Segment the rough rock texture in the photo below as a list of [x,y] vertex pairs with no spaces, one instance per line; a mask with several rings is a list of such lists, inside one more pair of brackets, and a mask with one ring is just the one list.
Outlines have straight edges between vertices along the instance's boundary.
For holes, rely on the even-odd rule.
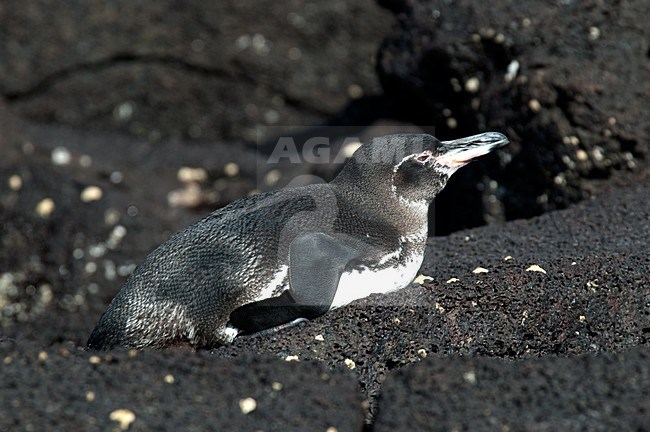
[[570,430],[610,431],[615,430],[646,430],[650,422],[650,385],[650,350],[638,348],[616,354],[608,353],[581,355],[570,358],[554,357],[513,362],[483,357],[467,358],[428,359],[417,365],[406,367],[390,376],[384,385],[375,431],[415,430],[422,431],[479,430],[565,431]]
[[457,203],[465,196],[472,196],[463,216],[438,213],[440,231],[447,232],[466,225],[473,215],[472,225],[481,225],[484,219],[499,220],[528,217],[578,201],[591,194],[593,179],[608,178],[615,170],[626,170],[647,164],[650,138],[650,88],[649,71],[650,29],[642,17],[648,5],[642,0],[621,1],[614,5],[596,0],[585,2],[498,2],[407,0],[382,2],[398,13],[399,23],[385,40],[380,51],[377,68],[384,90],[402,116],[418,124],[434,128],[437,136],[454,137],[491,129],[505,132],[511,138],[510,157],[500,164],[485,165],[462,179],[454,179],[438,202]]
[[[577,430],[648,429],[648,350],[650,330],[650,171],[648,165],[648,33],[642,1],[623,1],[610,8],[597,2],[452,3],[382,0],[400,19],[381,47],[378,69],[386,95],[362,96],[376,91],[369,58],[393,18],[370,3],[294,2],[295,12],[270,3],[239,2],[237,8],[219,4],[165,2],[157,4],[82,2],[63,5],[34,2],[3,2],[0,9],[0,95],[0,175],[0,429],[114,430],[129,419],[128,409],[135,415],[131,430],[339,430],[389,430],[412,421],[426,428]],[[391,295],[372,297],[281,332],[238,338],[233,345],[198,353],[181,350],[91,353],[82,350],[90,331],[127,276],[147,253],[175,232],[217,207],[273,182],[262,182],[257,152],[234,142],[256,142],[250,135],[255,126],[319,122],[359,126],[354,133],[373,134],[361,128],[381,117],[393,117],[412,123],[382,122],[392,129],[435,126],[437,137],[456,137],[488,128],[506,132],[513,142],[507,150],[461,170],[434,208],[439,234],[461,227],[531,215],[567,206],[536,217],[431,238],[421,272],[432,278]],[[514,59],[520,67],[512,81],[503,78]],[[282,168],[282,176],[308,171],[297,165]],[[100,135],[96,129],[126,132]]]
[[[650,232],[650,171],[616,179],[595,199],[535,218],[459,232],[447,237],[431,238],[422,272],[434,279],[390,295],[371,297],[307,323],[270,335],[238,338],[233,345],[205,353],[150,351],[128,361],[124,353],[114,352],[126,369],[136,367],[139,384],[131,383],[109,360],[91,367],[101,375],[86,382],[89,354],[77,352],[105,307],[133,267],[149,251],[177,229],[201,217],[201,213],[166,205],[165,192],[180,186],[173,169],[156,169],[153,160],[162,156],[162,166],[171,166],[163,153],[150,153],[148,164],[115,150],[113,158],[86,168],[79,165],[76,140],[85,143],[86,154],[98,162],[105,136],[81,135],[69,130],[25,124],[15,143],[6,149],[8,163],[0,163],[1,210],[3,247],[0,251],[0,300],[2,304],[2,333],[12,340],[4,352],[22,366],[17,369],[3,369],[12,380],[3,379],[2,394],[25,401],[28,390],[20,385],[22,374],[37,374],[44,383],[69,382],[95,386],[80,392],[74,384],[65,393],[85,407],[85,391],[112,395],[97,410],[81,417],[84,425],[96,418],[101,425],[113,409],[132,408],[143,427],[158,420],[143,408],[143,388],[164,389],[164,376],[171,372],[177,381],[194,380],[215,365],[220,365],[222,385],[200,388],[218,405],[238,408],[221,391],[242,380],[238,366],[225,366],[224,359],[246,367],[258,356],[260,368],[270,371],[283,366],[282,373],[299,377],[307,392],[321,382],[300,365],[312,361],[357,378],[370,423],[382,410],[377,404],[384,382],[406,365],[429,361],[418,367],[438,369],[436,359],[483,356],[539,362],[548,356],[621,351],[648,346],[650,330],[650,260],[645,233]],[[62,401],[51,386],[53,393],[29,392],[33,404],[17,409],[3,405],[7,418],[22,425],[39,418],[51,400]],[[176,425],[178,412],[200,412],[205,407],[182,397],[155,406],[170,413],[169,424]],[[59,139],[71,148],[72,163],[62,166],[52,165],[50,149]],[[80,420],[72,407],[48,418],[58,425],[75,427]],[[81,203],[80,192],[88,184],[99,184],[104,192],[100,201]],[[52,196],[57,207],[48,219],[37,215],[34,208],[44,196]],[[221,417],[197,415],[191,425],[223,425]],[[267,394],[269,384],[258,376],[246,381],[259,394]],[[249,417],[240,414],[226,418],[235,427],[249,425]],[[9,178],[17,173],[24,179],[20,191],[9,190]],[[635,374],[641,359],[622,364],[621,374]],[[39,351],[46,351],[56,367],[46,368],[37,360]],[[561,372],[567,365],[548,361],[544,368],[552,375]],[[500,419],[513,419],[496,401],[490,408]],[[175,161],[178,166],[204,156],[199,150]],[[118,168],[125,174],[121,183],[115,184],[106,179]],[[268,358],[296,356],[301,362],[281,364]],[[566,388],[565,400],[578,400],[581,389]],[[447,410],[460,416],[464,411],[463,398]],[[648,389],[648,380],[642,381],[629,397]],[[115,226],[124,225],[127,233],[118,241]],[[116,135],[115,140],[129,149],[130,140]],[[329,393],[351,393],[346,384]],[[73,354],[65,358],[56,353],[65,348]],[[423,409],[419,403],[412,406],[414,417]],[[547,273],[526,270],[536,264]],[[598,403],[609,404],[613,397],[603,396]],[[108,402],[119,397],[130,405]],[[479,265],[489,272],[472,273]],[[10,162],[18,158],[25,160],[20,166]],[[332,404],[345,403],[338,399],[326,399]],[[515,389],[518,375],[510,375]],[[600,383],[610,390],[606,376]],[[382,428],[381,416],[373,427]],[[349,425],[358,424],[351,413]],[[155,184],[146,178],[156,174]],[[360,405],[350,400],[355,411]],[[302,400],[299,393],[290,400]]]
[[391,16],[369,0],[359,2],[298,0],[289,4],[255,0],[233,2],[167,1],[150,4],[128,1],[110,2],[82,0],[64,3],[5,1],[0,8],[0,39],[8,42],[0,45],[0,92],[20,114],[39,121],[57,122],[112,131],[119,130],[154,141],[167,137],[243,140],[255,144],[268,125],[297,126],[319,123],[342,109],[349,97],[378,92],[373,57],[386,29],[392,22]]
[[[73,430],[96,431],[118,430],[145,431],[157,430],[290,431],[321,430],[360,431],[364,422],[361,396],[353,377],[341,370],[332,370],[313,362],[288,363],[282,360],[257,356],[245,356],[234,362],[217,358],[208,353],[168,352],[164,353],[117,350],[110,354],[98,355],[80,350],[70,344],[46,348],[33,344],[15,343],[0,339],[0,358],[2,362],[2,395],[0,425],[1,430]],[[129,415],[119,410],[128,410],[134,417],[128,423]]]

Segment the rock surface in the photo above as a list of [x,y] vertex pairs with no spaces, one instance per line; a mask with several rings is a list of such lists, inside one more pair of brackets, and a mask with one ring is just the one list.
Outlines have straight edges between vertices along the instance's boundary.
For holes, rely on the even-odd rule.
[[[237,6],[164,2],[146,9],[135,3],[78,2],[64,6],[15,1],[0,5],[0,57],[0,138],[0,369],[0,430],[333,430],[342,431],[413,429],[607,430],[648,428],[650,304],[650,170],[648,164],[648,36],[640,1],[623,1],[614,9],[597,2],[517,3],[438,2],[381,0],[399,22],[370,2],[294,2],[292,11],[272,3],[244,2]],[[513,141],[507,150],[463,169],[433,207],[438,232],[545,213],[540,216],[430,238],[420,281],[397,293],[365,299],[279,333],[237,338],[234,344],[203,353],[183,350],[95,353],[82,350],[87,337],[110,300],[143,257],[173,233],[228,202],[261,188],[278,186],[258,164],[266,149],[253,149],[251,131],[263,127],[314,123],[355,125],[350,131],[364,137],[399,130],[435,127],[437,137],[455,137],[486,129],[504,130]],[[385,95],[379,94],[370,59],[386,31],[377,67]],[[294,163],[278,173],[287,178],[310,170]],[[515,59],[520,67],[512,80],[504,78]],[[319,166],[316,173],[331,177],[334,166]],[[408,122],[378,121],[385,116]]]
[[[382,417],[382,405],[377,403],[385,383],[400,404],[405,377],[394,374],[409,366],[434,371],[465,359],[491,357],[477,362],[475,367],[503,370],[503,381],[517,388],[522,378],[492,358],[541,363],[550,376],[562,376],[566,363],[549,361],[548,356],[593,355],[637,349],[641,353],[622,362],[620,374],[644,373],[650,328],[650,257],[645,233],[650,232],[650,174],[647,170],[603,188],[598,198],[532,219],[462,231],[447,237],[431,237],[422,273],[432,279],[387,296],[374,296],[311,321],[272,335],[238,338],[233,345],[207,352],[147,351],[132,358],[120,350],[109,353],[117,363],[100,354],[100,363],[90,364],[91,353],[79,351],[100,314],[122,283],[126,274],[147,252],[177,228],[201,217],[193,210],[165,206],[165,190],[178,186],[175,170],[157,171],[154,164],[135,162],[131,170],[128,153],[87,168],[79,166],[74,132],[27,124],[14,145],[7,148],[7,160],[22,157],[27,164],[0,164],[4,248],[0,254],[1,265],[0,299],[3,303],[3,371],[3,413],[8,425],[45,425],[47,406],[60,406],[69,397],[73,406],[47,418],[61,427],[96,424],[98,429],[116,424],[109,416],[114,409],[130,409],[137,417],[132,427],[161,426],[160,419],[146,409],[141,389],[152,389],[157,415],[166,410],[169,429],[183,420],[196,427],[247,427],[252,419],[238,412],[239,399],[253,397],[259,404],[270,393],[268,376],[293,377],[305,393],[278,393],[290,399],[267,409],[305,401],[304,407],[350,405],[344,419],[336,416],[298,417],[309,424],[341,426],[338,430],[360,430],[364,405],[371,428],[391,427],[394,416]],[[206,416],[204,402],[197,403],[189,396],[197,384],[199,394],[237,414],[228,417]],[[33,385],[51,388],[53,382],[72,383],[63,394],[33,392],[21,384],[31,375],[40,377]],[[52,164],[51,143],[66,142],[75,161],[62,166]],[[612,384],[604,374],[593,406],[614,406],[619,398],[604,396]],[[165,376],[171,373],[188,398],[165,399]],[[100,200],[82,204],[79,193],[89,184],[98,184],[104,192]],[[464,399],[457,398],[444,408],[450,423],[465,413]],[[47,219],[34,212],[44,196],[51,196],[57,207]],[[264,371],[245,379],[247,393],[231,393],[247,368]],[[647,395],[649,380],[642,380],[621,401]],[[502,422],[518,424],[495,400],[490,408]],[[403,415],[426,419],[428,411],[417,402]],[[564,388],[563,400],[576,401],[587,388]],[[9,178],[19,172],[24,183],[19,191],[9,190]],[[102,146],[83,134],[90,159]],[[116,185],[105,179],[119,167],[125,179]],[[158,182],[150,190],[137,192],[153,172]],[[330,389],[325,399],[314,399],[313,387]],[[116,226],[124,226],[127,234],[114,246]],[[87,406],[86,392],[94,391],[98,407]],[[323,371],[336,378],[333,385],[320,381]],[[214,376],[208,387],[198,383],[203,375]],[[52,366],[37,360],[41,351],[46,352]],[[203,154],[185,153],[181,165]],[[137,380],[123,377],[133,367],[137,372]],[[588,424],[608,425],[591,416]],[[565,426],[578,430],[580,419]],[[258,425],[274,426],[261,416]],[[71,415],[83,407],[84,416]],[[479,266],[488,272],[474,273]],[[137,215],[128,211],[135,204]],[[349,386],[351,377],[359,386]]]
[[20,114],[39,121],[56,122],[96,129],[126,132],[155,142],[166,137],[243,140],[255,145],[262,134],[277,135],[277,127],[316,125],[341,110],[350,98],[378,92],[379,86],[373,68],[376,49],[392,20],[391,16],[369,0],[356,2],[300,0],[287,5],[271,1],[206,2],[194,1],[179,3],[169,0],[147,6],[129,1],[106,2],[81,0],[59,4],[13,1],[4,2],[0,11],[0,39],[9,42],[0,46],[0,92]]
[[342,371],[330,370],[316,363],[291,363],[278,359],[248,356],[231,363],[206,353],[168,352],[163,353],[117,350],[109,354],[95,355],[68,344],[44,348],[35,344],[14,343],[0,340],[0,356],[3,360],[2,401],[0,423],[1,430],[75,430],[94,431],[117,430],[148,431],[152,430],[225,431],[259,430],[278,431],[323,430],[358,431],[364,426],[360,392],[353,376]]
[[514,362],[482,357],[469,357],[426,360],[417,365],[406,367],[390,376],[383,388],[375,431],[416,430],[531,430],[542,431],[575,430],[609,431],[614,430],[645,430],[650,422],[648,407],[650,392],[647,382],[650,376],[650,351],[646,349],[633,349],[620,353],[586,354],[570,358],[552,357]]
[[437,202],[452,204],[465,197],[474,204],[466,207],[464,215],[437,213],[440,230],[447,232],[463,226],[473,217],[472,226],[481,225],[484,220],[506,220],[528,217],[584,199],[592,193],[594,179],[608,178],[615,171],[632,169],[648,163],[650,135],[650,82],[647,78],[650,31],[642,17],[647,4],[638,0],[623,1],[614,8],[600,1],[543,3],[534,1],[498,2],[406,0],[383,2],[398,14],[399,22],[383,43],[378,57],[378,73],[387,96],[403,118],[435,130],[435,136],[447,137],[463,136],[490,129],[504,131],[511,138],[510,159],[506,164],[485,164],[470,175],[454,179]]

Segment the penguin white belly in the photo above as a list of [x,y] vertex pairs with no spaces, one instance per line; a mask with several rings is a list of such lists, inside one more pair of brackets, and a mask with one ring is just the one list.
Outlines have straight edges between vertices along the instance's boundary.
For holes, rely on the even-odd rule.
[[419,254],[401,266],[393,267],[389,267],[379,270],[373,270],[366,268],[343,273],[339,282],[337,290],[333,301],[330,310],[346,305],[355,300],[363,298],[375,293],[384,294],[404,288],[415,278],[422,264],[423,258],[423,254]]

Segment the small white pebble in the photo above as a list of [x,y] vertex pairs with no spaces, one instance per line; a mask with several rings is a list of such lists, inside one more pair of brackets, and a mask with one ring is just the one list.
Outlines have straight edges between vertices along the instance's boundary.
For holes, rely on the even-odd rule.
[[449,279],[446,282],[447,284],[452,283],[458,282],[461,280],[455,277],[453,277]]
[[513,259],[513,257],[509,255],[505,257],[504,256],[504,261],[508,261],[512,259]]
[[519,62],[516,60],[512,60],[509,64],[507,68],[507,71],[504,77],[505,81],[509,82],[513,81],[516,77],[519,70],[519,66],[520,66]]
[[228,162],[224,167],[224,174],[229,177],[234,177],[238,175],[240,170],[239,165],[233,162]]
[[257,404],[256,400],[251,397],[247,397],[249,398],[241,399],[239,402],[239,406],[241,410],[244,415],[248,414],[253,411],[257,408]]
[[450,129],[455,129],[458,125],[457,121],[454,117],[450,117],[446,119],[447,127]]
[[425,358],[427,357],[427,351],[425,349],[421,348],[420,350],[419,348],[417,352],[420,357]]
[[471,272],[475,274],[488,273],[489,271],[488,269],[481,267],[477,267]]
[[100,243],[93,245],[91,245],[88,249],[88,251],[91,257],[95,258],[99,258],[103,256],[104,256],[107,251],[106,245],[105,244],[100,242]]
[[171,374],[166,374],[164,378],[165,383],[169,384],[173,384],[175,381],[175,379],[173,375]]
[[135,421],[136,417],[134,413],[130,410],[126,409],[119,409],[110,413],[109,418],[111,420],[119,423],[121,430],[127,430],[134,421]]
[[102,189],[97,186],[88,186],[81,191],[80,197],[81,201],[86,203],[100,200],[103,195]]
[[36,212],[40,217],[45,218],[49,217],[54,211],[56,207],[55,203],[52,198],[45,198],[38,203],[36,207]]
[[130,101],[126,101],[116,106],[113,110],[113,116],[116,120],[125,121],[129,120],[132,116],[134,112],[135,108],[135,104]]
[[445,312],[445,308],[441,306],[437,301],[434,306],[436,310],[440,313],[444,313]]
[[198,182],[204,182],[208,177],[207,171],[203,168],[200,167],[196,168],[188,167],[184,166],[179,169],[177,173],[177,178],[180,182],[185,183]]
[[51,157],[52,163],[59,166],[68,165],[71,161],[71,154],[67,148],[63,147],[57,147],[52,150]]
[[113,261],[109,260],[106,260],[103,262],[104,266],[104,277],[108,280],[115,280],[116,276],[117,276],[116,267]]
[[203,201],[203,193],[200,186],[196,183],[192,182],[187,184],[181,189],[170,191],[167,196],[168,205],[172,207],[176,207],[193,208],[199,206]]
[[320,334],[317,335],[313,338],[318,341],[324,341],[324,337]]
[[579,321],[582,322],[583,322],[587,319],[586,318],[584,315],[580,315],[579,317]]
[[589,39],[591,40],[595,40],[599,38],[601,34],[600,28],[592,26],[589,30]]
[[326,429],[326,432],[338,432],[338,429],[335,427],[331,426]]
[[356,365],[354,361],[350,359],[345,359],[344,362],[347,367],[351,370],[354,370],[356,367]]
[[592,152],[592,155],[595,161],[601,161],[605,158],[603,150],[601,147],[595,147]]
[[424,284],[425,282],[434,280],[432,277],[421,274],[415,278],[413,282],[416,284]]
[[528,272],[540,272],[546,274],[548,273],[542,268],[538,265],[534,264],[532,265],[525,270]]
[[94,401],[95,397],[95,393],[92,391],[88,391],[86,394],[86,399],[89,403],[90,402]]
[[11,190],[16,191],[20,190],[22,188],[23,184],[22,178],[18,175],[13,175],[9,177],[8,181],[8,185]]
[[467,382],[471,384],[475,384],[477,381],[476,375],[475,371],[471,370],[473,371],[469,371],[463,374],[463,379]]
[[119,221],[120,217],[120,213],[117,209],[110,208],[105,211],[104,216],[104,222],[105,224],[110,226],[114,225]]
[[464,85],[465,90],[469,93],[476,93],[479,91],[480,85],[480,80],[476,77],[470,77],[465,83],[465,87]]
[[47,360],[49,356],[48,356],[47,352],[43,351],[40,351],[38,355],[38,360],[42,362],[43,362]]
[[119,240],[123,239],[127,232],[126,228],[122,225],[116,225],[113,229],[109,237]]
[[278,392],[282,390],[283,386],[283,384],[279,382],[273,382],[271,386],[272,390]]
[[296,355],[289,355],[285,357],[285,361],[299,361],[299,357]]
[[99,356],[95,355],[89,357],[88,362],[94,365],[100,364],[101,363],[101,359]]
[[580,161],[585,161],[589,159],[587,152],[581,149],[580,149],[576,151],[576,159]]
[[562,139],[563,143],[567,145],[571,145],[578,146],[576,145],[580,144],[580,140],[577,136],[573,135],[568,135],[570,136],[564,136]]
[[272,186],[276,184],[280,179],[282,175],[279,169],[273,169],[266,174],[264,178],[264,181],[267,185]]
[[531,99],[528,104],[529,108],[531,111],[536,113],[540,111],[542,107],[540,103],[537,99]]

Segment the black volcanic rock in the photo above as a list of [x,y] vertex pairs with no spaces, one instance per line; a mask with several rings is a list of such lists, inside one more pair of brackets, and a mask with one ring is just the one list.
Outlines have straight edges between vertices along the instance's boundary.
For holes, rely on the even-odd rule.
[[0,429],[5,430],[73,430],[96,431],[116,430],[147,431],[155,430],[164,431],[180,430],[193,431],[217,430],[224,431],[298,431],[319,430],[360,431],[363,424],[362,400],[353,375],[340,370],[330,370],[316,363],[291,362],[265,357],[242,356],[234,361],[223,360],[204,352],[141,352],[117,350],[109,354],[99,355],[82,351],[70,345],[45,348],[33,344],[15,343],[0,339],[3,378],[0,384],[3,396],[0,406]]
[[516,431],[579,431],[646,430],[650,421],[649,401],[650,397],[650,349],[638,348],[618,353],[587,354],[568,358],[551,356],[535,360],[511,361],[481,357],[430,358],[419,364],[406,367],[390,375],[384,384],[379,406],[379,413],[373,430],[377,432],[401,430],[434,431],[464,430],[479,431],[505,430]]
[[[400,21],[382,44],[377,67],[384,91],[404,119],[434,129],[438,137],[458,137],[485,130],[499,130],[511,139],[508,158],[483,162],[470,169],[472,173],[453,180],[438,202],[446,204],[436,213],[439,232],[447,232],[469,225],[482,225],[485,221],[528,217],[584,199],[592,193],[592,180],[607,178],[615,171],[628,170],[647,164],[650,138],[650,82],[647,78],[650,30],[643,15],[648,6],[641,0],[623,1],[615,7],[598,1],[545,3],[536,1],[498,2],[406,0],[388,2]],[[461,214],[447,212],[447,207],[468,202]]]
[[[381,412],[375,401],[382,393],[382,385],[392,372],[426,358],[487,357],[534,361],[550,356],[573,356],[587,353],[616,352],[647,346],[650,329],[650,260],[645,233],[650,232],[650,173],[646,170],[636,175],[618,179],[592,200],[529,220],[517,221],[431,238],[421,273],[433,278],[386,296],[373,296],[278,333],[237,338],[234,344],[216,349],[209,356],[230,361],[255,358],[272,370],[279,360],[296,357],[301,363],[280,363],[302,377],[302,362],[317,362],[333,370],[350,369],[370,407],[368,421]],[[52,357],[63,348],[73,353],[83,345],[104,308],[120,287],[130,268],[174,231],[203,216],[203,212],[167,206],[166,192],[179,185],[169,153],[152,151],[140,156],[130,139],[114,136],[124,150],[102,157],[107,137],[26,124],[0,163],[0,205],[3,246],[0,257],[0,293],[3,338],[13,340],[6,353],[15,360],[25,353],[19,369],[4,369],[3,383],[15,383],[1,392],[21,401],[27,396],[15,374],[36,374],[45,382],[78,382],[88,356],[80,353],[56,360],[55,367],[44,369],[36,359],[41,349]],[[196,366],[191,359],[208,357],[208,353],[150,351],[137,359],[140,383],[127,386],[123,397],[139,401],[139,394],[150,384],[164,379],[170,363],[188,365],[188,376],[196,377],[205,366]],[[59,397],[37,392],[30,403],[15,411],[10,404],[1,407],[17,425],[35,418],[42,420],[41,408]],[[122,385],[123,375],[104,360],[96,366],[102,378],[96,382],[95,395]],[[220,376],[222,383],[203,390],[222,405],[220,389],[241,380],[240,370],[225,369]],[[173,420],[178,412],[199,410],[191,400],[173,399],[155,407],[167,407]],[[70,165],[53,165],[50,151],[58,144],[65,144],[72,154]],[[80,192],[88,185],[99,185],[104,192],[100,201],[81,203]],[[174,168],[206,158],[201,146],[172,162]],[[40,217],[34,209],[44,197],[52,197],[57,207],[49,218]],[[58,425],[77,426],[76,408],[49,418]],[[109,242],[118,224],[127,232],[116,245]],[[23,184],[20,190],[9,189],[9,177],[20,174]],[[123,180],[115,185],[108,179],[115,170],[123,172]],[[106,421],[107,407],[89,417]],[[83,153],[95,162],[89,166],[78,165]],[[215,425],[218,420],[206,418],[191,424]],[[267,388],[253,377],[250,388]],[[337,385],[335,392],[351,392]],[[317,385],[305,378],[305,387]],[[488,272],[473,273],[478,266]],[[23,159],[21,166],[10,162]]]
[[126,1],[108,3],[94,0],[49,4],[34,2],[6,1],[0,11],[0,52],[3,63],[0,73],[0,92],[21,115],[37,120],[127,133],[154,141],[167,137],[242,140],[255,144],[260,137],[276,135],[281,127],[317,124],[342,109],[350,97],[379,91],[379,86],[373,68],[376,49],[392,20],[391,15],[369,0],[351,3],[343,0],[282,2],[251,0],[235,2],[165,1],[144,5]]
[[[450,428],[627,429],[647,429],[648,355],[650,328],[650,173],[647,162],[647,79],[647,27],[638,1],[607,8],[599,3],[451,3],[380,0],[398,16],[400,25],[385,40],[379,66],[386,95],[365,96],[336,113],[349,97],[374,88],[362,57],[390,17],[372,5],[337,2],[305,3],[304,14],[292,15],[281,5],[244,2],[240,7],[165,2],[145,8],[135,4],[85,2],[50,5],[14,2],[0,5],[0,55],[0,92],[8,98],[0,110],[0,429],[115,430],[133,414],[130,430],[383,430],[435,423]],[[278,111],[277,125],[344,116],[375,121],[378,113],[435,128],[440,138],[455,137],[488,128],[506,132],[513,142],[508,149],[462,170],[434,205],[441,231],[568,207],[539,216],[430,238],[419,284],[389,295],[368,297],[309,322],[275,333],[236,338],[234,344],[206,352],[171,350],[132,352],[119,349],[99,354],[82,350],[101,313],[137,264],[172,233],[205,216],[211,210],[262,186],[257,151],[237,144],[272,109]],[[303,57],[302,70],[274,55],[274,48],[289,50],[295,44]],[[202,116],[215,130],[192,128],[192,134],[233,139],[179,140]],[[202,168],[200,180],[186,182],[178,177],[180,167]],[[171,206],[176,192],[199,198],[191,205]],[[214,52],[210,40],[230,48],[247,45],[241,52]],[[516,78],[507,82],[503,76],[514,59],[520,64]],[[99,189],[92,200],[81,199],[88,187]],[[98,133],[95,129],[128,131],[131,135]],[[279,39],[267,37],[267,25],[281,33]],[[381,125],[404,130],[405,124],[380,121]],[[52,121],[57,125],[34,123],[28,118]],[[301,16],[309,26],[297,31]]]

